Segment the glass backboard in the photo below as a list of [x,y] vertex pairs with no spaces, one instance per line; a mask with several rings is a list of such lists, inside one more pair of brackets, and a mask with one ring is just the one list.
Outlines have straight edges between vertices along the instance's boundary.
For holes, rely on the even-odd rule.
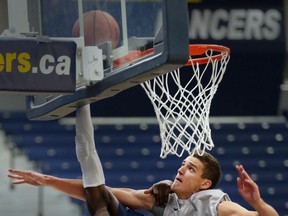
[[[42,43],[65,43],[72,42],[76,44],[75,53],[75,92],[61,92],[46,93],[40,90],[27,97],[27,112],[28,118],[46,120],[60,118],[74,111],[78,106],[104,99],[161,74],[166,73],[180,67],[186,63],[189,55],[188,50],[188,15],[187,2],[183,0],[85,0],[26,0],[8,0],[9,28],[2,33],[2,37],[11,37],[15,36],[29,38]],[[21,12],[13,7],[21,1]],[[49,60],[43,67],[48,67]]]

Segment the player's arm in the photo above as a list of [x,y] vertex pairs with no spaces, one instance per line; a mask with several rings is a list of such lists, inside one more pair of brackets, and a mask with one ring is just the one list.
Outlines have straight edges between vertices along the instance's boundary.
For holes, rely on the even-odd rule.
[[237,179],[238,190],[240,194],[247,203],[248,203],[257,211],[258,215],[263,216],[278,216],[278,214],[275,209],[264,201],[261,197],[260,192],[258,186],[249,175],[241,164],[240,166],[236,166],[236,171],[238,172],[239,176]]
[[[46,186],[54,189],[74,198],[86,201],[85,190],[83,186],[83,181],[80,179],[70,179],[60,178],[53,176],[43,174],[33,171],[28,171],[12,169],[9,169],[10,174],[7,176],[14,180],[11,183],[15,185],[22,184],[29,184],[35,186]],[[146,190],[136,190],[125,188],[113,188],[107,187],[116,197],[118,200],[129,207],[134,209],[151,210],[156,198],[156,203],[160,206],[164,206],[167,202],[168,196],[170,192],[171,181],[162,181],[157,183],[156,183],[150,188]]]
[[[35,186],[44,186],[52,188],[64,193],[69,196],[85,201],[86,200],[85,191],[82,180],[80,179],[70,179],[60,178],[53,176],[43,174],[33,171],[27,171],[21,170],[9,169],[10,174],[7,176],[12,179],[13,179],[12,184],[16,185],[23,184],[27,184]],[[135,208],[138,209],[142,207],[146,210],[150,208],[153,201],[152,194],[144,194],[144,191],[140,190],[134,190],[126,188],[113,188],[107,187],[116,197],[119,201],[131,208]],[[146,205],[145,202],[149,202]]]
[[261,209],[259,209],[256,211],[250,211],[244,208],[238,204],[230,201],[224,201],[218,205],[218,215],[221,216],[279,216],[277,212],[269,205],[265,203],[261,204]]
[[60,178],[48,175],[45,175],[37,172],[31,171],[25,171],[21,170],[9,169],[10,175],[9,173],[8,177],[14,180],[11,183],[15,185],[20,184],[29,184],[35,186],[46,186],[57,190],[64,193],[69,196],[76,198],[76,199],[85,200],[85,189],[84,189],[82,180],[78,179],[70,179]]
[[260,193],[258,186],[251,178],[246,171],[242,165],[238,165],[240,166],[236,166],[236,171],[238,172],[239,176],[237,179],[238,190],[240,194],[246,202],[250,204],[255,210],[256,211],[249,211],[241,206],[235,203],[227,201],[220,203],[218,207],[218,215],[221,216],[257,216],[278,216],[278,214],[274,208],[270,205],[268,204],[261,198]]
[[152,194],[147,194],[143,192],[146,190],[136,190],[128,188],[112,188],[108,187],[108,188],[114,195],[118,200],[118,201],[122,203],[131,209],[138,209],[150,211],[151,210],[155,200]]
[[173,182],[169,180],[163,180],[152,185],[149,189],[143,190],[135,190],[127,188],[109,188],[119,201],[129,207],[129,208],[136,209],[148,210],[148,211],[152,210],[152,208],[154,204],[160,207],[165,207],[168,201],[169,194],[171,193],[171,186]]

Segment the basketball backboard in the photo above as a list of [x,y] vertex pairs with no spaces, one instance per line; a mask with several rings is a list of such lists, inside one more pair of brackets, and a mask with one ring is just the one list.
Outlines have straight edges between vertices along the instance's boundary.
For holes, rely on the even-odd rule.
[[[80,105],[91,103],[113,96],[122,91],[152,78],[180,67],[186,63],[189,55],[188,46],[189,42],[188,35],[188,12],[186,0],[149,0],[145,1],[133,0],[21,0],[7,0],[9,28],[3,31],[0,41],[13,39],[15,43],[24,39],[31,40],[37,44],[56,44],[61,46],[60,50],[66,50],[66,44],[71,44],[68,52],[71,62],[69,73],[75,81],[75,87],[73,91],[53,90],[54,81],[38,76],[34,83],[41,80],[53,89],[51,90],[39,89],[32,91],[27,91],[31,96],[27,96],[27,114],[30,119],[48,120],[62,117],[72,112]],[[59,69],[61,73],[55,72],[63,76],[65,69],[65,65],[59,58],[59,54],[52,60],[43,60],[42,67],[45,75],[53,73],[47,69],[53,66]],[[108,20],[107,16],[103,17],[104,12],[114,18],[114,22]],[[48,50],[57,50],[57,46],[48,46]],[[40,55],[35,49],[29,52]],[[99,17],[95,11],[102,12]],[[30,74],[38,74],[33,70]],[[66,53],[61,52],[60,57]],[[65,85],[63,79],[61,84]],[[41,58],[36,60],[41,61]]]

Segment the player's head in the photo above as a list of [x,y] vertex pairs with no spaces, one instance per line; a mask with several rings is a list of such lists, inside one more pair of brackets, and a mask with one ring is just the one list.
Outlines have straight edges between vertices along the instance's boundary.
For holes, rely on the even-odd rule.
[[215,187],[218,183],[221,177],[221,171],[219,163],[215,157],[208,153],[204,153],[202,156],[196,153],[193,155],[191,155],[184,159],[181,165],[178,170],[178,172],[174,181],[171,189],[177,194],[180,199],[187,199],[193,194],[199,191],[204,190],[211,189]]
[[217,159],[209,153],[206,152],[202,155],[200,155],[196,153],[192,156],[199,159],[202,163],[204,165],[203,168],[202,178],[205,178],[211,180],[212,184],[211,185],[208,189],[211,189],[216,187],[220,180],[222,175],[220,165]]

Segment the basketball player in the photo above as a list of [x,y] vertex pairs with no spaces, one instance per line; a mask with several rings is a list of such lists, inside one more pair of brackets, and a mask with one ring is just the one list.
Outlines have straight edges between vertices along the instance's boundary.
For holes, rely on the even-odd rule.
[[61,191],[73,197],[86,200],[89,211],[92,216],[121,215],[140,215],[134,211],[126,211],[124,205],[132,209],[140,209],[149,211],[156,215],[163,215],[168,216],[175,215],[224,216],[279,216],[273,207],[268,204],[262,199],[257,185],[250,177],[241,165],[236,167],[239,176],[237,179],[238,190],[241,195],[256,211],[249,211],[238,204],[231,201],[228,195],[220,190],[214,189],[221,177],[221,172],[219,162],[211,155],[207,152],[202,156],[199,155],[189,156],[183,161],[178,171],[174,182],[167,181],[156,184],[147,190],[137,190],[121,188],[110,188],[106,186],[102,167],[95,148],[93,133],[93,127],[90,115],[90,106],[86,105],[77,111],[76,118],[76,151],[83,175],[83,180],[75,180],[63,179],[34,172],[15,170],[8,170],[12,173],[8,177],[19,180],[12,183],[15,184],[21,184],[26,183],[37,186],[48,186]]

